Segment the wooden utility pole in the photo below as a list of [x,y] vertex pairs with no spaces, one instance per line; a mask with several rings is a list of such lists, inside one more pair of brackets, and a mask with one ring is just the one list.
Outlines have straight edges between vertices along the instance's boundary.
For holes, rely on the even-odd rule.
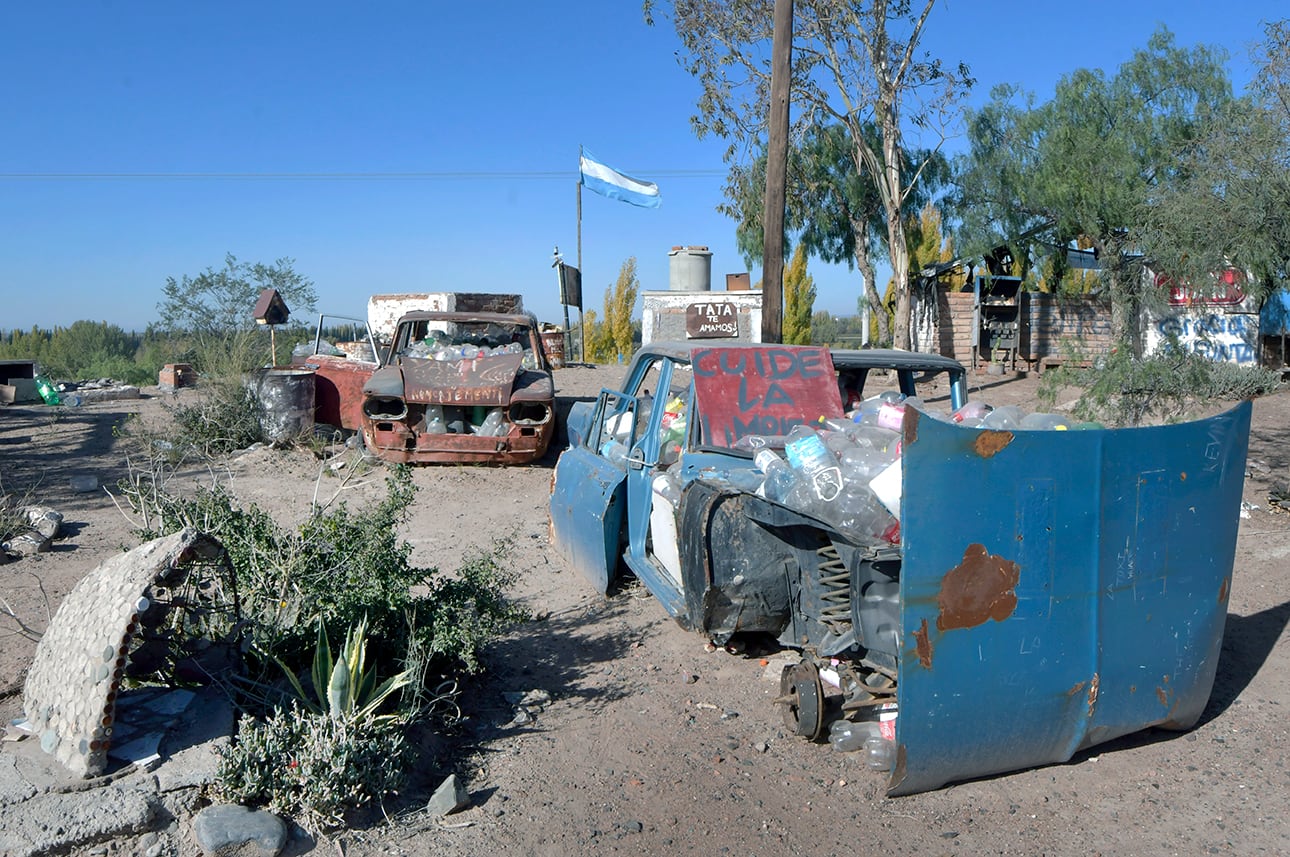
[[782,342],[784,233],[792,39],[793,27],[793,0],[776,0],[774,8],[774,30],[772,50],[772,71],[768,125],[768,153],[763,226],[762,341],[766,343]]

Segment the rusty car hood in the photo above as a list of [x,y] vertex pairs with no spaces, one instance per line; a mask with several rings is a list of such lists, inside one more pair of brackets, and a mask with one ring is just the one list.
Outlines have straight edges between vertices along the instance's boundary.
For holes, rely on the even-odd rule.
[[1249,401],[1208,419],[1156,427],[1081,431],[969,431],[915,414],[904,423],[901,601],[903,654],[899,671],[898,759],[888,793],[905,794],[936,788],[944,783],[1067,760],[1078,750],[1151,726],[1185,730],[1195,723],[1207,705],[1215,678],[1231,585],[1251,413]]

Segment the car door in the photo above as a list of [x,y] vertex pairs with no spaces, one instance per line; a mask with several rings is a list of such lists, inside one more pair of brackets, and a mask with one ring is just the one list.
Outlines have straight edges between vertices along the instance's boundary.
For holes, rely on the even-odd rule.
[[655,549],[661,539],[669,541],[664,549],[676,554],[675,510],[664,506],[655,511],[656,495],[654,483],[666,467],[676,461],[677,455],[664,447],[669,419],[677,417],[668,404],[679,398],[688,403],[690,392],[688,365],[660,355],[643,366],[634,389],[639,406],[636,411],[636,440],[625,462],[628,542],[626,557],[630,569],[673,616],[685,607],[679,566],[672,569],[656,556]]
[[641,408],[635,397],[622,392],[605,389],[598,396],[586,436],[566,449],[558,459],[553,477],[550,513],[553,544],[579,572],[603,595],[615,576],[622,545],[627,470],[624,465],[608,457],[621,449],[630,450],[636,443],[634,414]]

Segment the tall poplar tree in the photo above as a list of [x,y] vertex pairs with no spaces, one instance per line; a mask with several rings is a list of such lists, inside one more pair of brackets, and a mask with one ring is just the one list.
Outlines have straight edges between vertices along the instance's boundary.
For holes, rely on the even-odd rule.
[[785,309],[783,321],[783,340],[784,344],[809,345],[812,341],[812,314],[816,291],[813,279],[807,272],[807,257],[805,247],[799,243],[784,277],[784,289]]

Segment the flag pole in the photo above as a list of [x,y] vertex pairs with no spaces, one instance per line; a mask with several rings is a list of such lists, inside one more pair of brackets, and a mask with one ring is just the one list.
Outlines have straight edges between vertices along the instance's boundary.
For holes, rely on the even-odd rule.
[[564,344],[563,349],[564,355],[570,355],[571,347],[571,340],[570,319],[568,310],[567,297],[568,299],[566,276],[563,263],[557,260],[560,286],[560,297],[562,304],[565,324],[562,339]]
[[[581,172],[577,187],[577,265],[580,277],[583,270],[582,251],[582,236],[581,225],[582,217]],[[580,357],[579,362],[585,364],[586,360],[585,342],[587,334],[583,317],[582,299],[578,305],[580,332]]]

